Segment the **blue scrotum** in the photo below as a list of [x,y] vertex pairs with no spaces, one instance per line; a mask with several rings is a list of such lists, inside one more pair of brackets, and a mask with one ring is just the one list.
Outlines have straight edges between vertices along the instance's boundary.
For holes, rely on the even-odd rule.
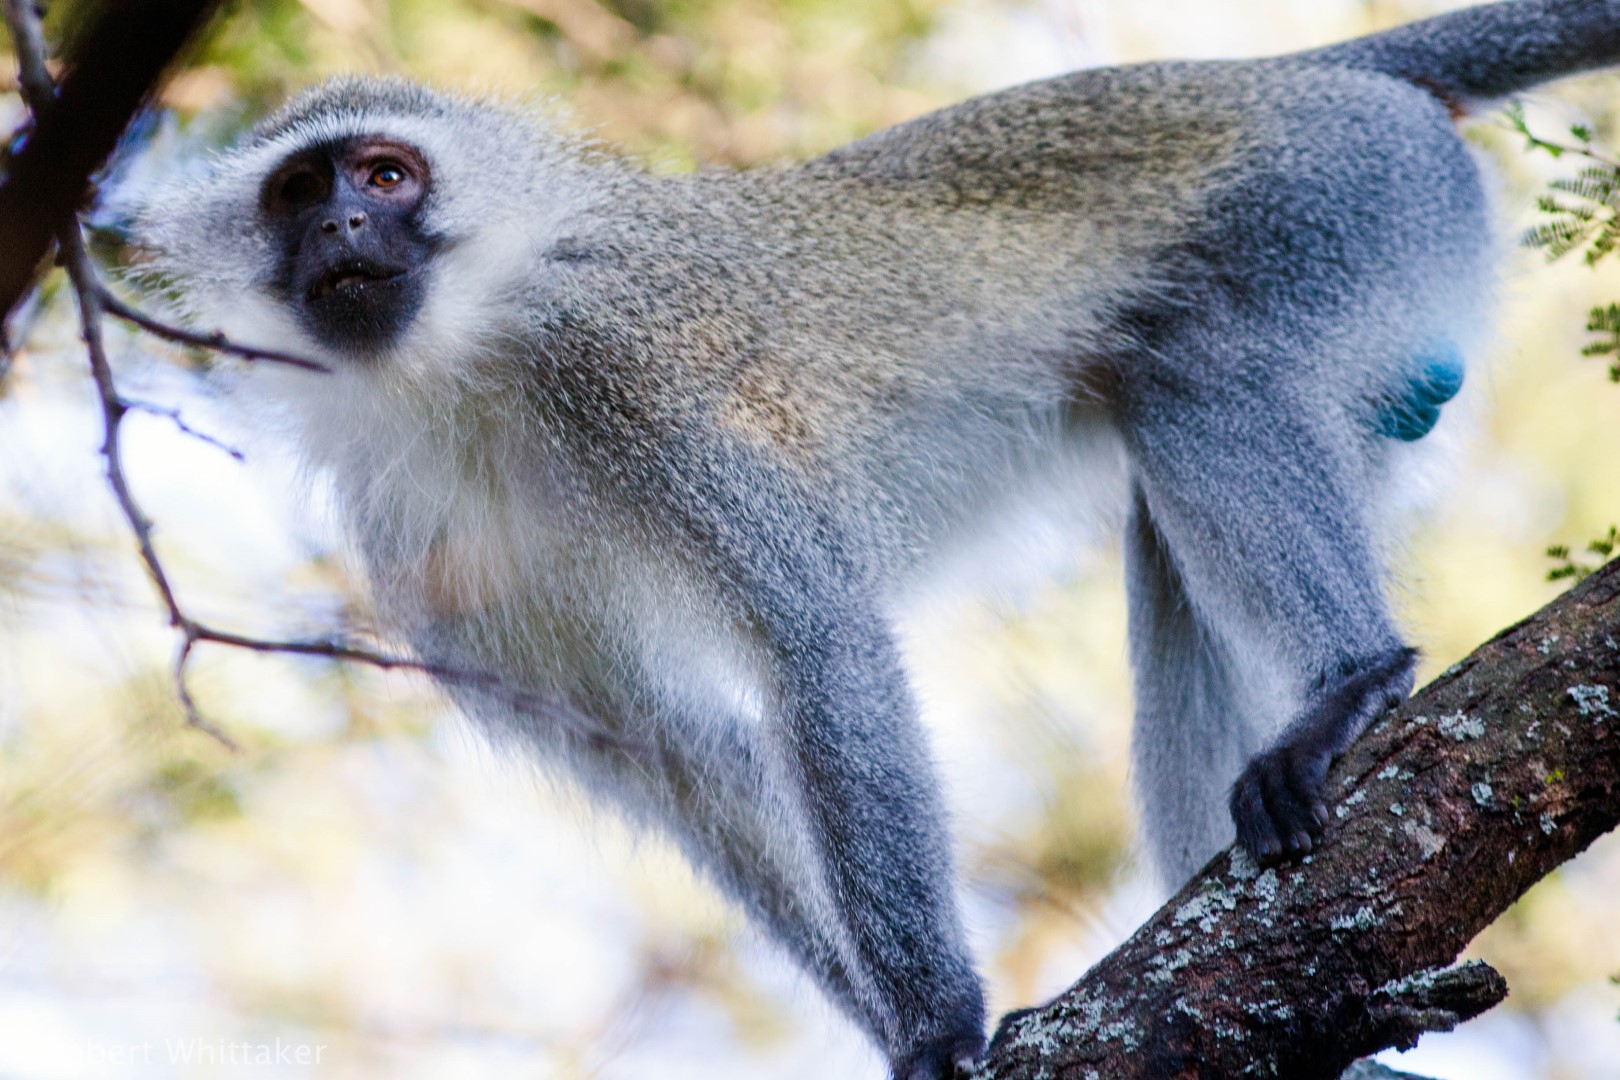
[[1439,419],[1441,406],[1456,396],[1463,385],[1465,370],[1462,355],[1453,342],[1443,341],[1421,353],[1402,371],[1399,379],[1376,403],[1374,427],[1379,435],[1408,442],[1417,441],[1433,430]]

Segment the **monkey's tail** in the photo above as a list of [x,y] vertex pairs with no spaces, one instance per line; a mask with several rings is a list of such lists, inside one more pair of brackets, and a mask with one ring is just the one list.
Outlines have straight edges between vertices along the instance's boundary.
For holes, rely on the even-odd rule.
[[1549,80],[1587,70],[1620,63],[1620,0],[1512,0],[1470,8],[1298,56],[1299,60],[1382,72],[1421,85],[1452,103],[1505,96]]

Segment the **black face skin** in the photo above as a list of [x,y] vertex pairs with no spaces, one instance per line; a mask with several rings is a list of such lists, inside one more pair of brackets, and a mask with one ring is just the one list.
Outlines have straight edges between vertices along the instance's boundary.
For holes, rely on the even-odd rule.
[[426,159],[412,146],[384,139],[359,137],[315,147],[290,157],[265,183],[260,208],[277,239],[276,290],[310,333],[323,343],[346,352],[372,355],[396,341],[418,313],[426,292],[427,263],[437,247],[436,239],[422,227],[422,209],[432,182]]

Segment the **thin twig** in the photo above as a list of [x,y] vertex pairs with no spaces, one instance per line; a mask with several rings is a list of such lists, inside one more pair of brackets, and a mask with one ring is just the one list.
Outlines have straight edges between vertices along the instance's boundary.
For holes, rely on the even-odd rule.
[[231,737],[204,716],[190,693],[188,674],[188,664],[197,640],[188,634],[182,640],[176,655],[173,667],[176,696],[188,725],[213,737],[229,750],[235,752],[240,748]]
[[1613,168],[1620,168],[1620,162],[1610,156],[1593,149],[1589,131],[1583,128],[1571,130],[1581,141],[1579,145],[1544,138],[1532,132],[1522,107],[1512,104],[1505,110],[1507,121],[1505,128],[1525,138],[1529,148],[1542,150],[1554,157],[1570,154],[1586,158],[1601,165]]
[[56,87],[47,65],[47,54],[41,18],[37,9],[38,0],[6,0],[6,22],[11,32],[18,59],[18,86],[32,116],[37,119],[56,95]]
[[1555,157],[1567,154],[1585,158],[1601,165],[1613,168],[1620,168],[1620,162],[1608,155],[1593,149],[1590,144],[1580,144],[1564,143],[1535,136],[1527,136],[1533,147],[1543,149]]
[[187,422],[178,408],[158,405],[154,403],[136,399],[123,398],[126,408],[131,411],[138,411],[169,420],[179,431],[201,442],[220,450],[239,462],[247,460],[244,452],[214,436],[193,427]]
[[645,749],[640,743],[612,731],[558,695],[547,694],[516,687],[499,675],[474,669],[466,669],[368,649],[336,640],[272,640],[240,635],[187,619],[181,627],[190,643],[210,642],[257,653],[304,656],[362,663],[383,670],[415,671],[439,680],[489,692],[520,711],[542,715],[568,729],[569,733],[595,747],[628,750]]
[[81,335],[86,346],[93,381],[97,389],[103,417],[103,439],[100,451],[104,461],[104,471],[118,505],[135,538],[141,560],[167,612],[170,624],[185,633],[174,667],[177,695],[189,725],[212,736],[229,750],[239,749],[233,739],[203,717],[190,696],[184,675],[194,639],[165,568],[152,543],[152,522],[142,513],[129,486],[122,459],[121,424],[130,407],[119,397],[105,348],[101,322],[102,311],[93,271],[76,218],[58,231],[58,248],[76,295],[80,311]]
[[[79,305],[82,337],[102,411],[104,470],[115,500],[135,539],[139,557],[172,625],[182,636],[173,667],[177,699],[190,726],[211,736],[230,751],[238,748],[232,738],[202,715],[190,692],[186,673],[196,645],[209,642],[256,653],[306,656],[361,663],[382,669],[419,671],[438,680],[491,692],[521,711],[544,715],[573,735],[595,746],[639,751],[641,745],[616,733],[560,697],[515,688],[498,675],[384,653],[332,640],[301,641],[264,639],[217,629],[187,616],[152,539],[153,525],[140,508],[129,485],[121,448],[121,423],[130,410],[141,410],[168,417],[185,431],[241,457],[239,452],[189,428],[173,410],[121,397],[107,354],[102,326],[104,316],[111,313],[163,338],[256,360],[268,360],[318,372],[329,369],[302,357],[234,344],[220,335],[195,334],[148,317],[112,295],[98,276],[76,216],[70,216],[56,231],[60,255]],[[5,0],[5,12],[17,53],[24,99],[36,119],[53,104],[55,90],[47,70],[39,18],[30,0]]]
[[249,360],[279,363],[305,370],[322,373],[330,373],[330,368],[321,363],[299,356],[261,347],[244,345],[230,340],[221,332],[201,333],[184,329],[164,322],[142,312],[121,300],[97,279],[95,286],[100,307],[107,313],[129,322],[159,337],[172,342],[199,347]]

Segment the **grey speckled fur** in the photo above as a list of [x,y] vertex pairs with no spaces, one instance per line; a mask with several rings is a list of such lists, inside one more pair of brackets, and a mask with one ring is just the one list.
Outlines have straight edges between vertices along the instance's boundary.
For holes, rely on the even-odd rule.
[[[1410,682],[1409,661],[1385,605],[1379,536],[1392,487],[1421,449],[1381,435],[1373,417],[1425,356],[1471,349],[1487,312],[1494,250],[1485,190],[1449,113],[1482,98],[1620,58],[1620,2],[1524,1],[1471,10],[1315,53],[1243,63],[1162,63],[1079,73],[976,98],[787,169],[654,178],[568,141],[513,109],[392,81],[340,80],[296,99],[225,157],[211,177],[155,200],[144,234],[200,324],[328,358],[332,376],[256,370],[249,394],[279,404],[314,469],[332,475],[385,615],[427,655],[561,694],[636,748],[593,745],[487,695],[458,691],[469,713],[674,839],[872,1035],[904,1078],[939,1076],[982,1043],[983,1001],[958,921],[945,820],[890,624],[895,608],[949,553],[1026,508],[1067,503],[1099,484],[1130,512],[1126,537],[1139,717],[1134,755],[1149,845],[1168,882],[1179,881],[1232,838],[1222,805],[1236,778],[1239,819],[1308,844],[1309,784],[1275,807],[1268,799],[1324,763]],[[270,286],[274,254],[257,190],[287,153],[355,135],[382,135],[418,146],[434,174],[424,213],[436,236],[425,308],[396,343],[364,355],[339,355],[303,331]]]

